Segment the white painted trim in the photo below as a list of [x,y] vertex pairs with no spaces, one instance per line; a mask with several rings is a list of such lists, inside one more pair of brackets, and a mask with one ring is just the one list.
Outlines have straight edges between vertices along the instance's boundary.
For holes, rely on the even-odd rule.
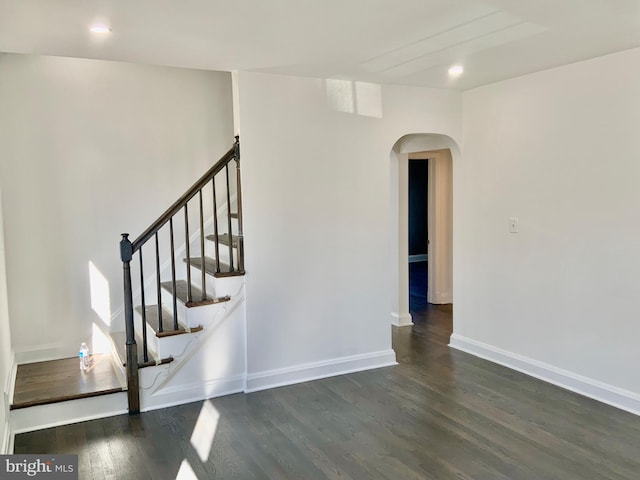
[[329,377],[389,366],[397,365],[395,354],[394,350],[390,349],[382,351],[344,357],[298,365],[291,367],[260,372],[247,375],[247,387],[244,391],[247,393],[294,384]]
[[12,454],[14,453],[15,443],[15,432],[14,434],[10,421],[9,424],[9,444],[7,448],[7,452],[8,454]]
[[10,354],[10,367],[4,380],[1,392],[5,401],[5,418],[2,438],[0,438],[0,454],[6,454],[13,453],[13,446],[14,438],[9,408],[13,398],[17,366],[15,359],[15,352],[12,350]]
[[453,230],[453,214],[452,205],[453,173],[452,154],[450,149],[445,149],[425,153],[428,157],[429,180],[427,185],[428,207],[427,219],[428,227],[428,250],[431,260],[428,265],[428,277],[427,302],[437,304],[451,303],[453,260],[452,240]]
[[428,261],[428,254],[418,254],[416,255],[409,255],[408,259],[409,263],[425,262]]
[[399,327],[415,325],[412,320],[412,315],[409,313],[404,314],[400,314],[392,311],[391,315],[392,319],[391,321],[392,325]]
[[2,440],[0,444],[0,454],[9,454],[13,453],[13,435],[11,429],[11,425],[10,421],[6,421],[4,427],[4,434]]
[[14,394],[15,387],[15,383],[17,376],[17,368],[18,364],[17,364],[15,352],[12,349],[11,356],[11,366],[9,371],[9,375],[6,380],[5,390],[3,390],[7,392],[9,402],[12,402]]
[[141,391],[142,396],[141,401],[142,406],[141,411],[145,412],[204,400],[208,399],[242,392],[245,384],[245,374],[223,378],[166,388],[147,396]]
[[128,413],[127,400],[127,392],[121,392],[107,395],[85,398],[50,404],[19,409],[11,410],[11,420],[14,429],[13,433],[17,434],[86,421],[124,414]]
[[640,416],[640,395],[572,372],[483,343],[453,333],[450,340],[449,346],[456,349],[504,366],[601,402]]
[[428,303],[439,304],[452,304],[453,300],[451,292],[435,292],[434,294],[434,298]]
[[[247,305],[246,299],[242,305],[243,313],[242,311],[243,321],[243,336],[244,340],[243,344],[244,354],[243,391],[246,392],[247,390],[247,381],[249,360],[248,345],[248,329],[249,331],[247,316],[246,303]],[[243,282],[243,289],[242,291],[243,299],[246,295],[246,283]],[[250,274],[245,273],[245,280],[246,282],[246,277]]]
[[24,364],[47,361],[65,358],[71,358],[78,354],[74,351],[70,351],[70,345],[79,345],[83,340],[79,338],[68,343],[56,343],[34,346],[18,347],[14,349],[15,364]]

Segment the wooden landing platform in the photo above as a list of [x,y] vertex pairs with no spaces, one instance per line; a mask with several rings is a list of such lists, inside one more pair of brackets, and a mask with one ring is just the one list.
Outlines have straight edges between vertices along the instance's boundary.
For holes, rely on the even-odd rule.
[[17,409],[60,402],[64,401],[122,392],[124,389],[111,362],[110,355],[95,354],[91,356],[91,363],[89,369],[84,372],[80,371],[78,358],[72,358],[18,365],[13,399],[10,409]]

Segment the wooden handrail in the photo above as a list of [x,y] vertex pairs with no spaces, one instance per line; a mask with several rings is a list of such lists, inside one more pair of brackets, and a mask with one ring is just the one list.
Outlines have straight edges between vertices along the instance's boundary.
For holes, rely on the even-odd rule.
[[239,137],[236,135],[234,146],[212,167],[198,180],[170,207],[154,222],[137,238],[132,243],[134,253],[177,213],[192,198],[219,172],[232,160],[236,158],[237,145],[239,144]]

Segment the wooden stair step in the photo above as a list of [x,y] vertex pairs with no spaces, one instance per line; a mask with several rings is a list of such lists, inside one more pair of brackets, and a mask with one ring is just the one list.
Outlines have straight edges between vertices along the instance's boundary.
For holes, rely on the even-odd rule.
[[[217,236],[218,242],[223,245],[229,246],[230,241],[228,233],[222,233]],[[238,236],[232,234],[231,238],[232,244],[232,248],[237,248],[238,244]],[[216,235],[213,234],[206,236],[206,239],[215,242],[216,240]]]
[[[206,294],[205,300],[202,300],[202,291],[196,287],[192,285],[191,289],[192,295],[192,300],[188,302],[188,291],[187,282],[184,280],[176,280],[176,298],[188,308],[200,306],[209,305],[225,302],[230,300],[230,297],[213,298]],[[173,285],[171,281],[167,282],[163,282],[161,286],[171,293],[173,293]],[[191,262],[199,261],[199,259],[193,259],[192,257]]]
[[[169,363],[173,361],[173,357],[168,357],[158,360],[154,352],[148,349],[148,354],[149,360],[145,362],[143,352],[143,339],[136,333],[136,338],[138,358],[138,368],[142,368]],[[111,332],[110,335],[116,348],[119,359],[123,366],[126,366],[126,336],[125,332]]]
[[[153,330],[156,336],[160,338],[170,336],[196,332],[202,330],[202,326],[194,327],[187,330],[184,326],[179,325],[177,331],[174,327],[174,321],[172,313],[167,309],[163,307],[161,309],[163,332],[160,332],[158,315],[158,305],[149,305],[145,307],[146,313],[145,319],[147,323]],[[142,306],[137,306],[135,310],[142,314]]]
[[[243,270],[231,270],[230,266],[224,263],[220,262],[220,272],[216,271],[216,263],[215,259],[209,257],[205,257],[205,272],[210,275],[219,278],[234,276],[243,276],[246,272]],[[202,257],[191,257],[190,262],[191,266],[201,270],[202,266]],[[184,261],[186,262],[186,258]]]
[[79,367],[79,361],[78,357],[18,365],[17,370],[13,397],[9,408],[12,410],[110,394],[124,391],[109,355],[101,354],[92,354],[90,358],[90,367],[85,371],[81,371]]

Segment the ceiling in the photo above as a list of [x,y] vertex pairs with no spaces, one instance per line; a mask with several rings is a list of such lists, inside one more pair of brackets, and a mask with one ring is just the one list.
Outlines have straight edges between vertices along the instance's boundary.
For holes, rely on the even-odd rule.
[[[285,74],[465,90],[504,79],[625,49],[640,46],[640,0],[223,0],[0,0],[0,52],[25,53],[89,58],[215,70],[250,70]],[[112,33],[100,36],[89,33],[88,26],[95,22],[105,22],[112,28]],[[451,79],[446,71],[454,64],[463,64],[466,72],[458,78]]]

